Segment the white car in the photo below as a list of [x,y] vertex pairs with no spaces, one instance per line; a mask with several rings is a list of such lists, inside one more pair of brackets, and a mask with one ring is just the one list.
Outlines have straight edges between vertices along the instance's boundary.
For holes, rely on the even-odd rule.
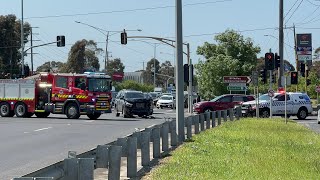
[[[307,116],[312,113],[312,106],[311,101],[308,95],[304,93],[296,92],[288,92],[286,93],[287,97],[287,116],[293,116],[293,115],[298,117],[298,119],[306,119]],[[279,93],[275,93],[275,95],[272,99],[272,115],[279,116],[284,116],[285,114],[285,94]],[[259,113],[260,117],[266,118],[270,116],[270,101],[268,95],[265,94],[259,97]],[[255,116],[256,108],[256,102],[254,101],[250,101],[242,104],[242,114],[245,115],[251,114],[249,115]]]
[[160,107],[162,109],[164,107],[173,108],[171,109],[175,108],[175,98],[173,96],[165,95],[163,96],[161,96],[157,102],[156,106],[159,110]]

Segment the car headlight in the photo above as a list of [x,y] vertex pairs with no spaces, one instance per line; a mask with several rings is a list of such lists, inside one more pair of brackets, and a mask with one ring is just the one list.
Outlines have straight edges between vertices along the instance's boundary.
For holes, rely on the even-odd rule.
[[129,107],[132,107],[133,105],[133,104],[129,102],[125,102],[125,105]]

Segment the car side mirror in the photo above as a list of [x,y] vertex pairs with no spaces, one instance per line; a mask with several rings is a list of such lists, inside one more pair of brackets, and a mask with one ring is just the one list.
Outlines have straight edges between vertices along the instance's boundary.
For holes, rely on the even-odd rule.
[[124,99],[124,96],[121,96],[120,99]]

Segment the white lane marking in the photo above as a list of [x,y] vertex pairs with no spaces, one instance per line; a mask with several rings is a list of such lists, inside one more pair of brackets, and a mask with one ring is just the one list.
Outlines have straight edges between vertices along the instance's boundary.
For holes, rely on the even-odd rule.
[[68,126],[72,124],[67,124]]
[[84,122],[86,122],[90,123],[96,121],[94,120],[87,120]]
[[53,127],[46,127],[48,128],[43,128],[35,130],[33,131],[38,132],[39,131],[51,129]]
[[30,132],[24,132],[26,134]]

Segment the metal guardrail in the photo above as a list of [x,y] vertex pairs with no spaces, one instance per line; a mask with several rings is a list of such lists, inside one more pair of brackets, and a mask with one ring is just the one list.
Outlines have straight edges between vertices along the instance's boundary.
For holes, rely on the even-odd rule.
[[[150,158],[150,142],[152,142],[152,154],[154,159],[160,158],[163,153],[169,153],[169,143],[172,149],[173,149],[184,142],[178,142],[176,127],[176,120],[171,120],[158,125],[153,126],[140,131],[137,131],[124,137],[105,145],[99,145],[95,148],[79,155],[73,155],[61,161],[19,178],[14,178],[13,180],[94,180],[94,169],[99,168],[107,168],[108,174],[108,179],[116,180],[120,180],[121,157],[127,157],[127,178],[134,178],[138,177],[138,172],[143,171],[143,168],[149,167],[151,161]],[[193,115],[185,118],[185,126],[186,138],[190,139],[194,134],[198,134],[202,131],[221,125],[222,121],[226,122],[229,118],[230,121],[239,120],[241,116],[241,107],[237,107],[234,114],[234,109],[230,109],[222,111],[214,111],[196,115]],[[137,149],[140,149],[141,155],[141,163],[142,169],[138,170],[137,165],[138,160],[137,153]]]

